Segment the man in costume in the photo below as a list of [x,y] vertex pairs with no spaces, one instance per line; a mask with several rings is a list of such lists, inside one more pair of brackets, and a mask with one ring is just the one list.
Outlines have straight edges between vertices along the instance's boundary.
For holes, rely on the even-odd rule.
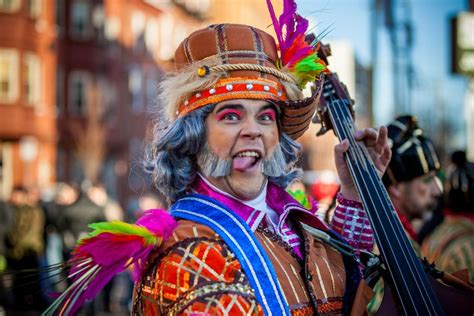
[[427,212],[433,211],[442,195],[442,185],[436,174],[440,167],[438,156],[430,139],[425,136],[422,130],[418,125],[417,119],[413,116],[405,115],[397,118],[388,125],[388,135],[392,151],[392,157],[386,172],[383,177],[383,181],[400,218],[405,230],[412,240],[418,241],[417,234],[411,223],[412,220],[420,218]]
[[[296,14],[296,3],[285,0],[284,13],[278,21],[269,2],[270,11],[279,42],[280,56],[273,36],[248,25],[226,24],[213,25],[190,34],[178,47],[175,54],[175,71],[160,84],[160,108],[155,127],[155,137],[147,156],[145,168],[152,176],[157,188],[170,202],[170,214],[154,210],[148,212],[134,225],[116,224],[91,226],[97,230],[76,249],[72,271],[74,282],[68,293],[64,294],[62,310],[67,314],[85,299],[93,297],[102,284],[125,265],[133,269],[136,280],[132,314],[145,315],[177,314],[194,315],[301,315],[350,313],[360,278],[358,251],[373,249],[372,232],[343,158],[349,144],[347,139],[335,147],[336,163],[341,183],[336,213],[330,228],[284,191],[287,185],[300,176],[301,171],[295,166],[301,146],[295,140],[308,128],[316,108],[322,83],[321,74],[327,70],[324,63],[317,55],[318,44],[305,43],[308,22]],[[374,128],[357,131],[354,137],[365,142],[380,174],[384,171],[390,158],[386,127],[377,132]],[[306,83],[316,81],[316,90],[310,98],[303,98],[302,89]],[[104,255],[104,247],[110,250]]]
[[[163,109],[155,127],[155,138],[147,162],[147,169],[152,175],[157,187],[172,203],[171,214],[179,221],[170,238],[164,242],[156,256],[148,261],[144,274],[136,286],[134,312],[147,315],[158,314],[268,314],[285,315],[290,314],[341,313],[350,311],[359,276],[357,264],[351,255],[342,256],[336,243],[328,244],[321,241],[321,231],[333,240],[342,241],[310,212],[300,205],[283,189],[299,175],[295,165],[300,147],[295,141],[307,128],[315,109],[317,94],[303,101],[298,83],[279,68],[276,46],[272,37],[265,32],[246,25],[221,24],[211,26],[193,33],[178,47],[175,56],[176,73],[168,77],[161,85]],[[337,214],[332,225],[357,250],[373,248],[373,241],[367,220],[343,160],[343,153],[348,147],[344,141],[335,148],[339,173],[342,181]],[[391,155],[386,140],[386,128],[381,128],[379,136],[373,128],[361,131],[355,136],[369,144],[376,166],[383,171]],[[348,222],[355,221],[357,216],[368,231],[352,230]]]

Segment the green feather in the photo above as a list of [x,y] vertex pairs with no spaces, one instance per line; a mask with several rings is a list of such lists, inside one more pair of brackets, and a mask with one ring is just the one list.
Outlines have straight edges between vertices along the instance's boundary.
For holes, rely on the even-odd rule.
[[311,205],[309,200],[307,196],[303,191],[299,189],[294,191],[288,189],[287,192],[306,209],[311,209]]
[[316,53],[309,55],[302,59],[292,67],[294,73],[298,80],[299,87],[305,87],[306,83],[314,81],[321,72],[326,68],[323,64],[319,63],[319,59]]

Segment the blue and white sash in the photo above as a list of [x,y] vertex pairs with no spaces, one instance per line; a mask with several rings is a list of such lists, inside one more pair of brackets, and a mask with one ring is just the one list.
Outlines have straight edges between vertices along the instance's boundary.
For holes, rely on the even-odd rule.
[[171,215],[177,218],[189,220],[205,225],[213,229],[224,241],[227,244],[238,259],[248,279],[251,286],[255,292],[256,298],[261,305],[266,315],[290,315],[288,303],[287,303],[273,267],[267,255],[252,231],[245,221],[231,210],[217,201],[206,196],[196,194],[192,194],[178,200],[170,209]]

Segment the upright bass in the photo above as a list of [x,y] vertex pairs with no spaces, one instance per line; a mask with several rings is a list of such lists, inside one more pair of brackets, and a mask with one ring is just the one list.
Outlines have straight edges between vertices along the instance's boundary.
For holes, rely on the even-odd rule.
[[[435,280],[431,274],[427,272],[427,266],[417,257],[405,232],[387,192],[363,143],[356,141],[354,137],[355,127],[352,112],[353,103],[346,88],[334,73],[325,73],[324,78],[324,83],[317,113],[317,117],[322,126],[319,135],[332,128],[340,141],[348,138],[350,145],[345,155],[345,159],[373,229],[376,242],[380,251],[380,258],[385,268],[383,275],[386,286],[384,298],[378,314],[383,315],[474,315],[474,292],[448,286]],[[321,46],[327,51],[328,47]]]

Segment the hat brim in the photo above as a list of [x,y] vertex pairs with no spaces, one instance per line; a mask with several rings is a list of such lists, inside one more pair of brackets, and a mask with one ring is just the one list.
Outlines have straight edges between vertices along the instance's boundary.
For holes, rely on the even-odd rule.
[[276,100],[269,101],[279,107],[281,114],[281,118],[280,119],[282,130],[285,133],[291,138],[295,140],[299,138],[308,129],[319,103],[324,81],[324,76],[322,73],[316,81],[311,96],[300,100],[288,100],[284,101]]

